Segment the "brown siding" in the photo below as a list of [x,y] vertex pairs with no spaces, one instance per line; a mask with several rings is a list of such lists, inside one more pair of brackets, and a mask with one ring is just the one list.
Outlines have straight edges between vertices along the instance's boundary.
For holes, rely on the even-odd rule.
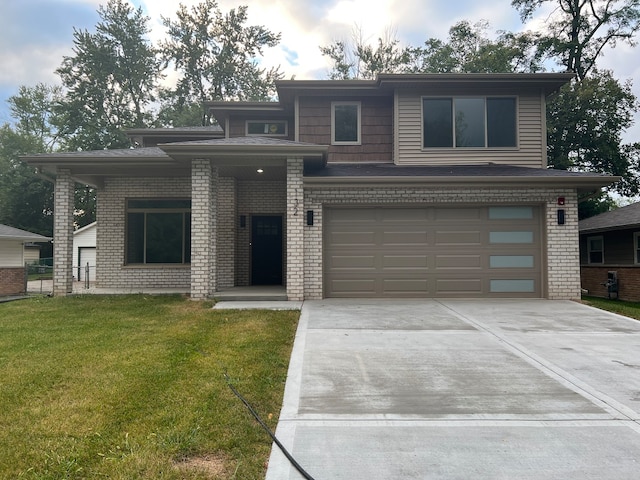
[[392,97],[348,98],[340,98],[341,101],[361,101],[361,145],[353,145],[345,146],[331,145],[331,101],[336,99],[327,98],[305,97],[300,99],[299,118],[299,141],[326,145],[330,145],[328,163],[392,163],[393,131],[393,101]]
[[[398,92],[398,115],[396,155],[395,163],[408,165],[415,164],[445,165],[456,164],[479,164],[491,162],[495,163],[533,167],[542,167],[546,164],[545,137],[542,96],[534,92],[524,95],[520,94],[518,98],[518,148],[498,149],[439,149],[430,151],[422,149],[422,97],[430,95],[457,96],[461,92],[429,92],[415,91]],[[481,96],[490,95],[516,95],[517,92],[497,91],[469,91],[464,94]]]

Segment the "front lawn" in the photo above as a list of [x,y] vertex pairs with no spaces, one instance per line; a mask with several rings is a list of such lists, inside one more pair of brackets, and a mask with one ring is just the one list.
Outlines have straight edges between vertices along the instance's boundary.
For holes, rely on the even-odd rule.
[[591,306],[636,319],[640,319],[640,302],[631,302],[616,300],[611,300],[604,298],[584,296],[582,298],[583,303]]
[[49,479],[263,479],[271,441],[224,382],[225,370],[238,390],[245,396],[272,429],[276,426],[298,315],[296,311],[215,311],[209,303],[191,301],[178,296],[86,296],[58,298],[39,298],[0,304],[0,478]]

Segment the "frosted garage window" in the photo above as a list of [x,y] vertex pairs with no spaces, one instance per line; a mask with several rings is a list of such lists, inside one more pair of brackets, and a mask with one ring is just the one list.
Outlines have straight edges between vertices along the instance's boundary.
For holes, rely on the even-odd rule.
[[535,290],[535,281],[530,279],[509,279],[505,280],[490,280],[490,291],[493,293],[533,293]]
[[513,255],[509,256],[505,255],[491,255],[490,258],[490,268],[533,268],[534,264],[534,257],[531,255]]
[[515,231],[511,232],[507,231],[502,231],[500,232],[489,232],[489,239],[491,244],[529,244],[533,243],[534,236],[532,231]]
[[527,206],[516,206],[512,207],[489,207],[489,218],[497,220],[506,219],[533,219],[533,207]]

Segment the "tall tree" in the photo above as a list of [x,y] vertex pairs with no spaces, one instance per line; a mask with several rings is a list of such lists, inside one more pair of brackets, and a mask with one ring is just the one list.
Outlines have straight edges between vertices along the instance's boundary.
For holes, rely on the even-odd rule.
[[539,36],[529,32],[521,33],[499,32],[495,40],[490,39],[488,35],[489,24],[485,21],[472,24],[467,21],[460,21],[450,28],[447,40],[432,38],[427,39],[422,46],[400,47],[399,42],[395,37],[388,34],[379,38],[375,46],[366,43],[361,36],[354,34],[349,41],[338,41],[328,46],[321,47],[321,52],[333,62],[329,76],[333,79],[346,79],[353,78],[370,79],[381,73],[484,73],[533,72],[542,70],[542,57],[536,48]]
[[57,132],[52,123],[53,106],[61,97],[61,88],[38,83],[35,87],[20,87],[18,94],[9,98],[8,102],[11,114],[15,121],[13,125],[6,124],[0,127],[0,223],[6,224],[19,228],[48,236],[52,235],[53,219],[53,188],[50,182],[36,175],[35,170],[18,160],[20,155],[34,152],[49,153],[55,149],[57,142]]
[[329,78],[335,80],[343,80],[355,78],[362,79],[374,79],[378,73],[398,73],[404,70],[409,60],[409,49],[401,47],[398,39],[392,30],[388,28],[383,36],[378,38],[375,46],[367,43],[360,28],[354,28],[351,37],[347,40],[336,41],[330,45],[320,47],[320,52],[331,60],[333,64],[329,73]]
[[126,0],[109,0],[106,7],[100,6],[98,11],[101,21],[97,23],[95,33],[83,30],[74,29],[74,55],[65,57],[61,66],[57,71],[67,92],[58,109],[60,130],[64,137],[64,148],[71,150],[88,150],[108,148],[126,148],[131,144],[122,129],[133,127],[145,127],[151,123],[150,109],[157,81],[160,77],[160,63],[156,51],[147,39],[149,18],[144,16],[141,9],[134,10]]
[[635,46],[635,36],[640,28],[640,0],[512,0],[512,4],[519,12],[523,21],[530,19],[539,8],[547,3],[558,6],[547,25],[547,32],[541,37],[540,48],[552,57],[558,58],[568,71],[575,72],[579,80],[584,79],[596,67],[596,63],[606,46],[614,47],[619,41]]
[[[283,77],[278,68],[261,68],[259,62],[265,48],[276,46],[280,39],[280,34],[275,34],[263,26],[247,26],[247,6],[241,6],[223,14],[215,0],[205,0],[189,9],[181,3],[174,20],[163,18],[163,24],[167,28],[168,40],[162,42],[161,47],[166,65],[173,65],[179,74],[176,88],[165,97],[165,103],[159,118],[166,124],[172,125],[171,117],[178,116],[184,121],[191,118],[195,125],[207,125],[210,119],[205,111],[193,105],[199,105],[208,100],[269,100],[275,96],[275,81]],[[193,112],[199,112],[199,119],[192,118]]]

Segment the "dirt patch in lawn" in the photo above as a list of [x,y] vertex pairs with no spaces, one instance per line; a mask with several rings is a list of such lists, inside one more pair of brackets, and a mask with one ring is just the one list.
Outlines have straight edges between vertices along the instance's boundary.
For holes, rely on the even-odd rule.
[[186,470],[203,472],[213,479],[222,478],[228,478],[232,462],[227,459],[224,454],[219,453],[217,454],[211,454],[182,458],[174,462],[174,467],[180,470],[184,471]]

